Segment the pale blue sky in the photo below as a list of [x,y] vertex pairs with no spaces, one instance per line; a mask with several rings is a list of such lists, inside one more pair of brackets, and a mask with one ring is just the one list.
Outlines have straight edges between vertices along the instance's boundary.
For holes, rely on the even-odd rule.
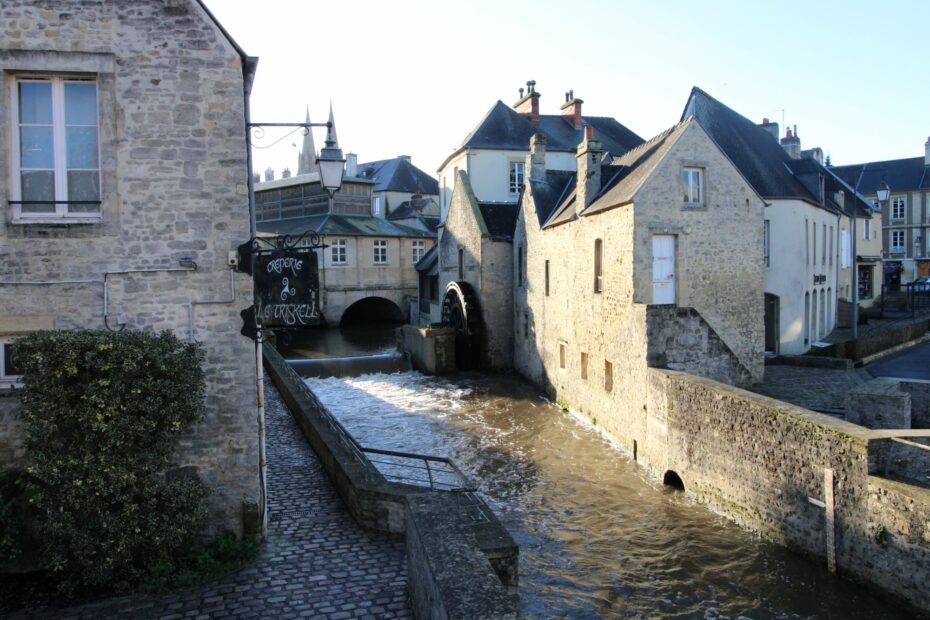
[[[340,145],[364,162],[408,153],[416,164],[431,174],[499,98],[512,105],[526,80],[536,79],[543,113],[557,114],[566,90],[573,89],[589,115],[613,116],[646,139],[677,122],[693,84],[755,121],[769,119],[797,126],[803,148],[819,146],[837,163],[922,156],[930,128],[930,1],[840,2],[650,2],[477,0],[473,1],[391,1],[206,0],[208,6],[247,52],[261,58],[252,98],[253,121],[302,121],[308,103],[314,121],[325,121],[330,99],[334,105]],[[271,149],[255,151],[256,168],[296,169],[298,134]]]

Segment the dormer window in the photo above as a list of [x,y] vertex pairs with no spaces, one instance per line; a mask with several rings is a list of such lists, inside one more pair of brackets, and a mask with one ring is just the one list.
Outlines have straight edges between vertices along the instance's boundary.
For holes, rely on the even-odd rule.
[[691,167],[687,167],[683,169],[683,202],[687,205],[703,205],[704,197],[703,169]]
[[510,162],[510,193],[515,195],[519,193],[524,183],[524,162]]

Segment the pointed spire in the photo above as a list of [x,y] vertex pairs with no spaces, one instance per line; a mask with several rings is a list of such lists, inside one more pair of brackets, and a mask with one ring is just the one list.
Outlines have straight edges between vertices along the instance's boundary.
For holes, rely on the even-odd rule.
[[[313,172],[319,172],[318,164],[316,163],[317,155],[314,144],[312,132],[308,128],[303,138],[302,146],[299,154],[298,169],[297,174],[307,174]],[[307,106],[305,123],[310,123],[309,106]]]
[[327,138],[327,140],[332,140],[338,146],[338,141],[334,119],[332,102],[330,100],[329,116],[329,120],[330,126]]

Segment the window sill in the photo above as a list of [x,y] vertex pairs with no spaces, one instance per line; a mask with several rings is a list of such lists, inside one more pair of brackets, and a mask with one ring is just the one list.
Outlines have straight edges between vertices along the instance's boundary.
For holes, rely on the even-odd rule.
[[20,383],[12,383],[5,381],[0,381],[0,398],[7,397],[15,397],[20,395],[23,390],[23,385]]
[[82,225],[97,224],[102,223],[102,217],[70,217],[66,218],[56,217],[16,217],[12,218],[10,223],[13,225],[35,225],[58,226]]
[[706,204],[701,204],[687,203],[681,206],[681,210],[694,211],[706,211],[708,207]]

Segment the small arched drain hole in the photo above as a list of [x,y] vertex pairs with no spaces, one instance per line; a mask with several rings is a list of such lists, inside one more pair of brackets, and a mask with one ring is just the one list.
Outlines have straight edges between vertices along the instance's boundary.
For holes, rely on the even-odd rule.
[[679,475],[673,470],[669,470],[665,472],[663,479],[663,484],[671,487],[675,489],[680,491],[684,491],[685,487],[683,482]]

